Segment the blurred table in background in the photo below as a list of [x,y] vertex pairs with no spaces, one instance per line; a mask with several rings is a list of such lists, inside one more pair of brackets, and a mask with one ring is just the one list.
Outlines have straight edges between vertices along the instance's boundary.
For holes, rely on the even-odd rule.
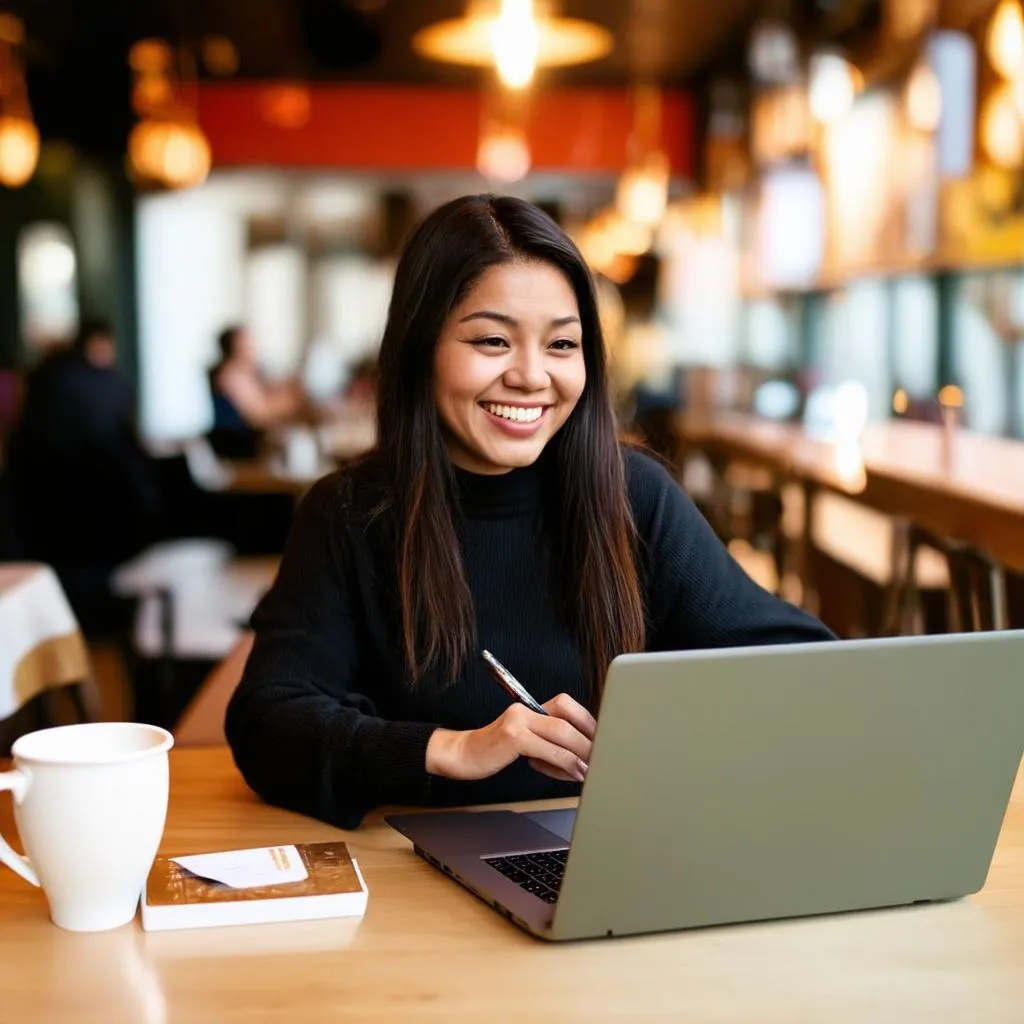
[[0,720],[8,718],[40,694],[59,687],[75,685],[74,695],[81,717],[91,717],[90,695],[84,692],[91,682],[91,669],[87,648],[75,617],[57,577],[50,566],[32,563],[0,564]]
[[318,462],[316,466],[304,471],[290,469],[276,460],[268,459],[253,459],[249,460],[221,460],[227,474],[227,482],[223,489],[230,493],[259,494],[290,494],[297,502],[309,490],[318,479],[332,471],[336,467],[326,462]]
[[263,457],[244,460],[222,460],[224,490],[237,493],[289,493],[298,501],[316,481],[339,467],[365,454],[375,446],[377,434],[374,408],[360,405],[353,408],[341,408],[327,421],[314,427],[292,426],[279,429],[268,439],[268,451]]
[[136,717],[173,729],[179,713],[212,668],[233,650],[247,630],[249,617],[274,580],[279,562],[279,556],[236,557],[228,543],[207,539],[186,539],[157,544],[117,570],[113,582],[117,593],[138,599],[132,642],[133,653],[149,671],[136,670],[132,682]]
[[117,593],[140,599],[135,631],[135,646],[142,656],[217,661],[226,656],[240,638],[259,599],[272,585],[280,559],[275,556],[235,558],[229,545],[215,540],[191,539],[160,543],[118,569],[113,580]]
[[[732,459],[766,467],[782,480],[796,480],[812,491],[823,488],[847,496],[886,515],[908,519],[937,534],[978,546],[1012,570],[1024,571],[1024,443],[957,430],[950,440],[940,425],[897,421],[869,425],[857,445],[846,446],[817,440],[807,435],[799,425],[777,423],[739,414],[691,415],[683,413],[676,418],[677,436],[684,447],[706,450],[720,459]],[[813,531],[813,508],[807,523],[808,538]]]

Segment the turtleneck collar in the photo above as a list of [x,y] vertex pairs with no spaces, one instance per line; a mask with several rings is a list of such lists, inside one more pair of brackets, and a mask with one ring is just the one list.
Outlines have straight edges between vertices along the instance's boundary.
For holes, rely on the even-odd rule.
[[542,505],[544,485],[547,474],[546,465],[549,460],[546,451],[534,464],[501,474],[488,475],[473,473],[455,466],[454,471],[461,510],[468,518],[507,518],[535,510]]

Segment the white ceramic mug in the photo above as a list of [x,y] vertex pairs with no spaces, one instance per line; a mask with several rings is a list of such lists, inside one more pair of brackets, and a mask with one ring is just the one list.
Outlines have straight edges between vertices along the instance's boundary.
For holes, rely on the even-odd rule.
[[0,836],[0,860],[32,884],[43,887],[54,924],[71,931],[99,931],[119,927],[132,919],[161,839],[167,811],[169,780],[167,752],[174,743],[170,732],[142,723],[117,722],[80,724],[46,729],[21,736],[12,747],[14,769],[0,774],[0,789],[13,791],[15,820],[27,857],[19,856]]

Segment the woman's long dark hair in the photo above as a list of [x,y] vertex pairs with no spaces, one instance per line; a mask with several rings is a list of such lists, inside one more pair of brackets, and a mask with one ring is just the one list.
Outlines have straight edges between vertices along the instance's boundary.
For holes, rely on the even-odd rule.
[[466,196],[439,207],[420,224],[408,240],[398,265],[379,361],[378,449],[398,530],[398,579],[406,665],[414,683],[430,667],[443,666],[456,679],[475,642],[475,620],[472,599],[463,568],[453,512],[456,506],[456,483],[432,392],[434,352],[448,316],[488,268],[519,259],[547,263],[563,273],[575,291],[581,322],[587,383],[576,407],[550,444],[556,447],[560,531],[555,543],[565,589],[562,596],[573,625],[587,683],[599,697],[607,664],[619,653],[644,649],[644,613],[636,561],[636,536],[626,496],[623,461],[608,391],[605,351],[590,273],[580,253],[554,221],[538,208],[514,197]]

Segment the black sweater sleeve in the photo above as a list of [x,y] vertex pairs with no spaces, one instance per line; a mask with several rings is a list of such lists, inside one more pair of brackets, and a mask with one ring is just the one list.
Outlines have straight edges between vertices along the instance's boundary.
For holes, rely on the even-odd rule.
[[789,603],[768,593],[751,579],[729,553],[694,504],[662,467],[641,453],[630,450],[626,452],[626,467],[631,506],[639,533],[650,624],[647,650],[675,650],[733,647],[832,640],[834,636],[821,622]]
[[318,482],[299,507],[275,583],[253,615],[255,642],[240,684],[226,713],[226,734],[236,762],[246,781],[265,801],[346,827],[354,827],[368,808],[387,803],[421,804],[428,799],[429,777],[425,767],[426,745],[436,726],[427,723],[387,721],[375,715],[373,680],[357,678],[359,633],[351,583],[351,533],[346,527],[337,474]]

